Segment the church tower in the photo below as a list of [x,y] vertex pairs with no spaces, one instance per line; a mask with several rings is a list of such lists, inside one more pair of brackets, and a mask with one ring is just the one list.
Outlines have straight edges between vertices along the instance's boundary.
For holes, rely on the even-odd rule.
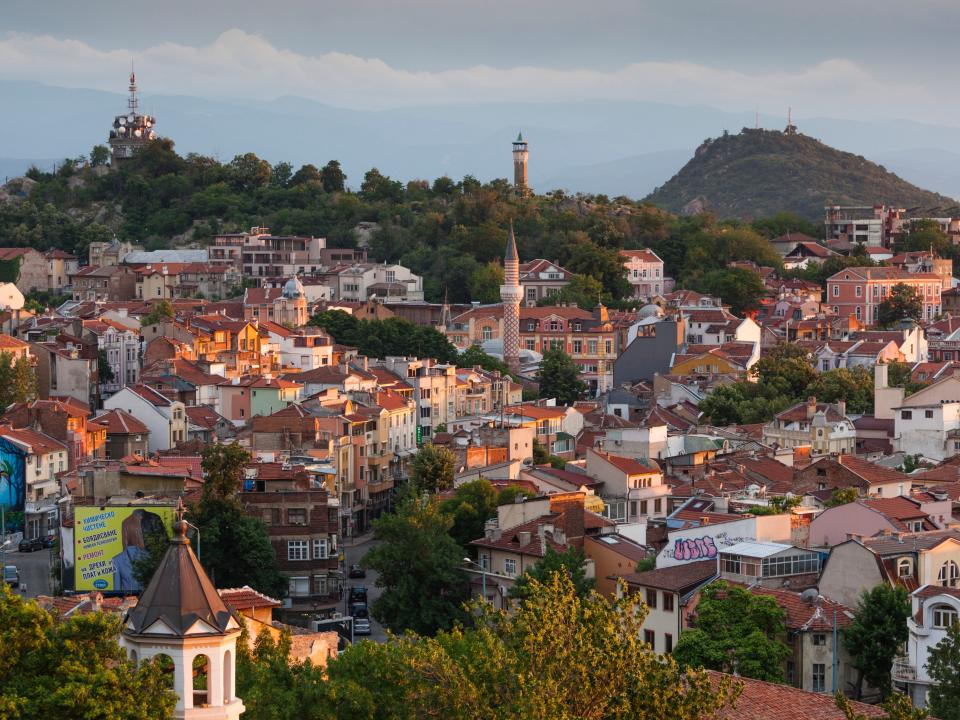
[[523,295],[523,289],[519,281],[519,258],[513,228],[511,220],[504,262],[504,283],[500,289],[500,293],[503,306],[503,357],[504,361],[512,373],[518,373],[520,368],[519,355],[519,319],[520,305]]
[[126,115],[116,115],[108,141],[112,151],[112,164],[130,158],[150,141],[155,138],[154,126],[156,121],[154,117],[140,114],[138,108],[137,87],[135,74],[131,71],[129,85],[128,111]]
[[173,717],[177,720],[238,720],[245,709],[242,702],[235,694],[236,643],[241,631],[240,623],[226,606],[190,547],[181,501],[178,505],[173,537],[161,562],[135,607],[127,612],[119,644],[136,663],[160,656],[172,675],[173,688],[178,697]]
[[521,195],[525,195],[530,192],[528,182],[528,143],[523,139],[521,131],[513,143],[514,185],[515,192]]

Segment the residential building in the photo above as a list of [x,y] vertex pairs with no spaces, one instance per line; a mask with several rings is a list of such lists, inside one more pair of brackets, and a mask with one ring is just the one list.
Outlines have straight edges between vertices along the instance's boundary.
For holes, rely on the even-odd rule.
[[47,399],[39,399],[10,406],[2,416],[2,421],[16,428],[34,428],[66,445],[68,449],[68,469],[73,470],[85,460],[103,458],[107,437],[105,428],[88,420],[90,413],[90,405],[68,396],[61,396]]
[[805,493],[820,490],[831,490],[841,488],[855,488],[861,497],[878,498],[893,498],[910,494],[912,482],[910,477],[894,469],[873,463],[852,454],[842,454],[834,456],[821,457],[808,465],[795,471],[794,480],[794,493]]
[[95,338],[98,350],[105,358],[112,376],[100,377],[100,390],[103,395],[110,395],[128,385],[139,383],[141,338],[139,330],[101,316],[100,319],[83,321],[84,333]]
[[810,447],[813,454],[822,454],[852,453],[855,451],[856,431],[852,420],[847,416],[845,400],[835,404],[825,403],[817,403],[816,398],[810,397],[806,403],[799,403],[777,414],[772,421],[763,426],[763,444],[787,448]]
[[528,306],[536,306],[538,301],[560,292],[569,282],[573,274],[555,262],[551,262],[541,259],[536,259],[519,264],[519,280],[523,290],[524,303]]
[[626,277],[632,288],[634,296],[649,299],[666,293],[664,285],[664,262],[652,251],[647,249],[639,250],[621,250],[620,254],[626,273]]
[[156,390],[142,384],[125,387],[104,401],[104,408],[108,410],[121,409],[140,420],[149,430],[149,449],[151,453],[176,447],[178,443],[187,441],[187,423],[184,403],[169,399]]
[[821,266],[828,258],[839,256],[836,252],[815,241],[799,241],[794,244],[793,249],[789,250],[783,257],[783,266],[785,270],[804,269],[812,264]]
[[136,297],[145,300],[153,300],[202,297],[207,298],[225,298],[233,287],[240,284],[241,276],[234,266],[205,262],[157,262],[159,263],[131,264],[136,274]]
[[882,205],[872,206],[825,206],[825,236],[827,240],[839,240],[869,246],[889,247],[894,239],[900,234],[906,210]]
[[871,537],[882,534],[929,531],[943,528],[952,517],[952,504],[949,498],[938,500],[926,494],[917,497],[903,496],[881,499],[859,499],[853,502],[825,509],[812,520],[809,527],[809,547],[829,547],[845,540],[851,534],[863,537]]
[[282,288],[247,288],[244,295],[244,318],[250,320],[271,321],[281,326],[298,327],[305,326],[309,319],[305,289],[299,278],[294,276],[287,281]]
[[211,407],[207,405],[186,406],[185,410],[188,421],[188,436],[190,440],[196,440],[206,445],[211,443],[224,442],[235,436],[235,426]]
[[573,459],[575,452],[575,439],[583,427],[583,416],[575,409],[561,406],[533,404],[528,403],[520,405],[506,407],[502,413],[504,423],[514,427],[523,427],[535,430],[537,442],[551,454],[562,458]]
[[59,249],[50,249],[43,254],[47,264],[47,276],[46,289],[55,292],[63,292],[68,286],[70,282],[70,276],[77,272],[79,268],[79,262],[76,256]]
[[249,232],[217,235],[214,239],[214,243],[209,249],[209,259],[212,263],[233,265],[244,277],[259,280],[263,278],[286,277],[297,275],[318,273],[324,266],[322,252],[326,245],[325,238],[297,236],[273,236],[267,227],[253,227]]
[[0,440],[5,456],[17,458],[16,463],[23,462],[23,479],[25,483],[24,538],[44,537],[59,531],[59,516],[58,512],[59,486],[57,475],[68,469],[69,455],[67,446],[51,437],[31,428],[14,428],[9,425],[0,425]]
[[905,285],[914,291],[922,303],[922,318],[929,321],[941,314],[941,293],[944,288],[942,276],[929,272],[912,273],[898,268],[886,267],[848,267],[827,278],[827,296],[825,302],[840,318],[852,317],[866,325],[873,325],[877,320],[880,305],[897,285]]
[[726,580],[766,588],[775,588],[797,583],[811,585],[815,584],[820,568],[820,554],[815,551],[799,548],[789,544],[764,541],[745,541],[719,549],[719,568],[721,577]]
[[99,403],[97,352],[94,347],[88,346],[76,339],[67,341],[54,341],[31,343],[31,353],[36,359],[36,370],[39,398],[69,396],[91,407],[97,407]]
[[124,410],[115,409],[105,411],[93,418],[90,422],[106,428],[105,459],[121,459],[135,454],[145,458],[149,453],[149,428],[134,416]]
[[270,415],[298,401],[302,396],[303,385],[283,379],[270,378],[262,376],[247,376],[223,381],[219,386],[220,397],[218,406],[222,415],[238,426],[245,425],[253,417]]
[[617,578],[635,572],[638,563],[654,555],[648,549],[623,535],[613,532],[614,522],[607,520],[610,525],[602,530],[611,530],[611,532],[602,532],[597,536],[584,536],[583,548],[586,557],[593,561],[595,577],[594,589],[602,595],[613,599],[617,593]]
[[49,290],[48,267],[47,261],[43,254],[30,247],[0,247],[0,262],[10,267],[16,274],[8,273],[8,278],[23,292],[28,292],[34,290]]
[[91,242],[88,247],[88,265],[92,267],[103,267],[120,265],[128,254],[143,248],[139,246],[126,241],[119,241],[115,236],[111,242],[101,241]]
[[643,623],[644,641],[656,652],[669,655],[679,641],[681,633],[689,627],[690,614],[694,608],[691,603],[697,596],[699,590],[718,577],[716,558],[642,572],[623,573],[622,578],[626,582],[629,594],[645,604],[648,611]]
[[955,583],[951,585],[935,584],[926,584],[911,592],[911,612],[907,619],[908,635],[904,654],[893,661],[892,676],[895,687],[908,696],[916,709],[927,707],[931,687],[937,683],[930,675],[929,664],[931,650],[947,638],[950,627],[960,621],[960,591]]
[[918,454],[931,461],[938,462],[960,453],[960,372],[956,371],[905,397],[903,388],[887,388],[887,367],[875,376],[875,399],[882,402],[877,408],[886,416],[892,416],[894,423],[894,434],[892,441],[894,450]]
[[337,299],[343,301],[364,301],[373,297],[386,301],[416,302],[423,301],[423,279],[400,264],[383,264],[361,263],[337,271],[338,287]]
[[75,302],[92,301],[124,301],[133,300],[136,296],[136,272],[126,265],[109,265],[107,266],[87,266],[78,269],[69,277],[72,288],[72,297]]
[[586,471],[589,476],[604,483],[600,494],[605,503],[604,516],[619,523],[645,522],[655,518],[665,518],[668,513],[668,498],[672,490],[663,481],[663,475],[659,466],[652,460],[641,461],[588,449],[586,459]]

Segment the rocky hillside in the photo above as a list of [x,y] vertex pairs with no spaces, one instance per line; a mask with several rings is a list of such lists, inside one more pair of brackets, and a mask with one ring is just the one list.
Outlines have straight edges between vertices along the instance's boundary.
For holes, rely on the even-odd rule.
[[953,199],[916,187],[864,157],[837,150],[803,134],[745,128],[741,133],[707,140],[696,151],[693,158],[671,179],[648,196],[647,200],[673,212],[692,213],[707,210],[721,217],[744,218],[768,217],[783,211],[791,211],[812,220],[822,219],[824,204],[853,205],[891,204],[908,208],[948,208],[957,206]]

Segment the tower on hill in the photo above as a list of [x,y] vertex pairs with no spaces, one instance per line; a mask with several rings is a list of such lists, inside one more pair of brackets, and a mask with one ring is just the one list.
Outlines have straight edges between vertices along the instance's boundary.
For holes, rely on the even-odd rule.
[[514,185],[515,191],[519,194],[524,195],[530,193],[528,182],[528,143],[523,139],[521,131],[513,143]]
[[131,71],[129,83],[128,113],[116,116],[108,140],[112,150],[112,163],[115,164],[122,160],[129,159],[155,137],[154,127],[156,122],[154,117],[140,114],[138,108],[137,87],[135,73]]
[[500,293],[503,306],[503,355],[504,361],[512,373],[518,373],[520,368],[519,355],[519,323],[520,305],[523,295],[523,289],[519,281],[519,260],[514,232],[511,220],[505,255],[504,266],[504,283],[500,289]]

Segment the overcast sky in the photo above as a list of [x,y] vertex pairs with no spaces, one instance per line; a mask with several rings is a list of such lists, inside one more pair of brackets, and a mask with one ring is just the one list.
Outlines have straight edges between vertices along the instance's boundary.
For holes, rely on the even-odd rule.
[[344,107],[371,108],[484,101],[628,99],[784,114],[790,104],[798,117],[826,116],[865,119],[874,114],[956,125],[960,104],[952,89],[956,81],[955,35],[960,23],[960,4],[954,0],[811,0],[787,3],[780,0],[327,0],[164,0],[144,3],[133,0],[0,0],[0,78],[34,80],[54,85],[122,91],[131,58],[135,58],[142,89],[149,94],[186,94],[217,98],[248,97],[265,100],[289,93]]

